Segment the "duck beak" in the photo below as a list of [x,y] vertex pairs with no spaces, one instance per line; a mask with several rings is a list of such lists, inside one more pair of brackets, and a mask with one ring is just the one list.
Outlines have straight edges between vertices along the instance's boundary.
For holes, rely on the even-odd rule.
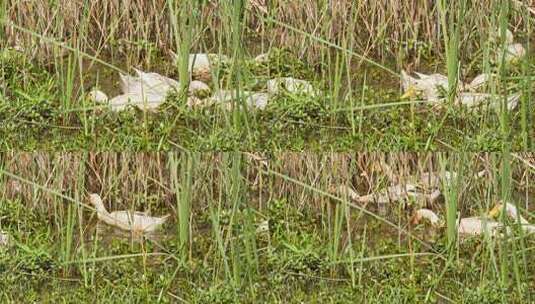
[[400,98],[403,100],[408,99],[413,99],[413,98],[417,97],[417,92],[414,86],[411,85],[406,91]]
[[490,212],[489,210],[488,216],[491,218],[495,218],[500,213],[503,208],[502,204],[497,204]]

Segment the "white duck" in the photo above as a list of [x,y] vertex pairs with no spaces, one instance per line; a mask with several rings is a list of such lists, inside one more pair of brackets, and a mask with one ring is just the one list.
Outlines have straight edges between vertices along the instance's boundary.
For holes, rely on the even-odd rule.
[[146,94],[160,95],[165,97],[169,91],[179,88],[179,82],[175,80],[159,74],[151,72],[147,73],[137,69],[133,69],[136,71],[137,77],[126,75],[120,74],[121,80],[121,87],[124,94],[137,94],[141,95]]
[[135,70],[137,77],[128,75],[120,74],[122,95],[118,95],[107,102],[113,111],[120,111],[125,109],[130,105],[136,106],[144,110],[150,110],[158,108],[165,100],[168,93],[179,88],[179,83],[175,80],[156,73],[146,72],[136,69]]
[[526,54],[527,53],[525,49],[522,44],[516,43],[507,46],[505,57],[505,61],[510,64],[514,64],[520,61]]
[[95,88],[89,92],[88,95],[89,99],[97,103],[107,103],[109,99],[107,95],[103,92]]
[[[505,45],[505,62],[508,64],[515,64],[526,55],[527,52],[522,44],[516,43],[514,42],[515,38],[512,32],[507,29],[505,33],[505,37],[504,41]],[[499,31],[491,36],[491,41],[496,42],[500,38],[501,34]],[[496,52],[496,57],[498,57],[493,60],[497,61],[501,60],[502,51],[499,47]]]
[[[503,228],[504,225],[495,221],[482,217],[469,217],[460,219],[458,226],[458,233],[463,236],[479,236],[485,234],[492,236],[497,236],[499,229]],[[510,231],[509,227],[506,227],[505,233],[510,235]]]
[[474,78],[465,88],[470,91],[475,91],[483,87],[491,80],[492,76],[491,74],[486,73],[482,73]]
[[129,106],[134,106],[139,108],[142,110],[155,110],[165,101],[165,97],[161,95],[149,93],[143,94],[127,93],[129,94],[125,94],[119,95],[111,99],[108,103],[112,111],[121,111],[125,110]]
[[404,93],[401,98],[403,99],[408,98],[412,98],[416,97],[421,93],[425,99],[431,102],[439,102],[441,95],[441,90],[447,91],[449,87],[448,77],[440,74],[434,74],[428,75],[420,73],[414,73],[419,77],[413,77],[409,75],[406,71],[402,70],[401,73],[401,82]]
[[[209,82],[212,78],[212,70],[213,66],[225,61],[228,61],[228,58],[224,55],[217,54],[211,53],[196,53],[188,55],[188,71],[193,79],[197,79]],[[171,52],[174,61],[178,62],[180,58],[178,54]]]
[[[499,109],[501,104],[501,98],[495,97],[491,94],[483,93],[477,93],[463,92],[458,94],[455,100],[456,103],[470,108],[487,105],[491,108],[495,109]],[[518,105],[521,95],[519,94],[515,94],[507,97],[506,106],[508,111],[514,110]]]
[[194,96],[199,97],[205,97],[209,95],[211,90],[209,86],[205,83],[201,81],[195,80],[191,81],[189,85],[188,92]]
[[188,60],[188,71],[195,77],[202,79],[210,78],[211,70],[211,64],[209,54],[201,53],[196,54],[190,54]]
[[416,211],[415,212],[412,217],[411,222],[414,225],[419,223],[424,219],[428,221],[433,227],[440,227],[441,223],[440,219],[437,214],[432,211],[432,210],[424,208],[423,208]]
[[518,221],[521,225],[524,230],[529,233],[535,233],[535,225],[531,225],[518,211],[515,205],[509,203],[499,203],[488,213],[491,218],[497,217],[505,207],[505,212],[508,217],[514,221]]
[[363,203],[373,203],[386,204],[392,202],[398,201],[405,200],[411,197],[417,199],[421,198],[425,198],[427,195],[419,191],[417,187],[412,184],[399,184],[397,185],[391,186],[382,191],[377,193],[373,193],[366,195],[360,195],[350,188],[346,186],[341,186],[337,188],[340,195],[346,196],[352,200],[356,202]]
[[168,219],[169,215],[161,217],[152,217],[143,212],[117,211],[109,213],[106,209],[99,194],[90,194],[89,196],[91,204],[94,206],[97,212],[98,219],[109,225],[114,226],[123,230],[130,231],[137,233],[150,233],[155,231],[161,227]]

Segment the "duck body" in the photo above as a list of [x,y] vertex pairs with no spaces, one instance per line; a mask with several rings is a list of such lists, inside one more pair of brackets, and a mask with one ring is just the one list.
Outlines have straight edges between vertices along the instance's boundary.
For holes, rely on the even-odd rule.
[[88,94],[89,99],[97,103],[107,103],[109,99],[107,95],[103,92],[97,89],[92,89]]
[[507,63],[512,64],[516,63],[520,60],[526,55],[526,51],[522,44],[516,43],[507,46],[505,57],[506,64]]
[[[467,218],[462,218],[458,225],[458,232],[460,235],[471,236],[478,236],[483,234],[487,234],[491,236],[497,236],[499,228],[505,227],[500,223],[486,218],[478,217],[469,217]],[[506,234],[510,233],[509,227],[506,227]]]
[[168,216],[162,217],[153,217],[149,216],[145,213],[140,212],[120,211],[116,211],[106,214],[98,213],[98,218],[109,225],[117,227],[124,230],[138,232],[148,233],[153,232],[159,229],[167,220]]
[[108,212],[105,208],[101,198],[98,194],[90,194],[90,201],[96,209],[98,219],[107,224],[127,231],[131,231],[135,233],[150,233],[156,231],[167,221],[169,215],[161,217],[154,217],[147,215],[147,213],[142,212],[120,211]]
[[165,101],[168,93],[179,88],[179,83],[175,80],[156,73],[148,72],[144,72],[135,68],[137,76],[135,76],[120,74],[122,94],[115,97],[109,100],[102,98],[98,100],[94,99],[96,101],[103,103],[107,103],[113,111],[120,111],[125,110],[129,105],[134,106],[144,110],[155,110]]
[[165,97],[171,90],[175,90],[179,88],[179,82],[175,80],[156,73],[149,72],[149,73],[136,69],[137,77],[126,75],[121,74],[121,87],[124,94],[136,94],[141,95],[148,94],[164,96]]
[[188,88],[188,92],[194,96],[199,97],[204,97],[210,94],[211,88],[207,84],[203,82],[198,80],[193,80],[195,81],[191,81]]
[[437,214],[432,211],[432,210],[424,208],[417,210],[414,214],[412,218],[412,224],[417,224],[423,219],[427,220],[433,227],[439,227],[441,224],[440,219]]
[[492,76],[492,75],[487,73],[483,73],[478,75],[465,87],[469,91],[475,91],[483,87],[491,80]]
[[505,214],[512,220],[518,222],[523,230],[527,233],[535,233],[535,225],[530,224],[529,221],[524,218],[519,212],[515,205],[511,203],[507,202],[505,203],[500,203],[495,206],[489,213],[489,217],[496,217],[501,211],[505,209]]
[[441,94],[441,90],[446,91],[449,89],[449,81],[447,77],[443,75],[439,74],[434,74],[428,75],[420,73],[415,73],[417,77],[413,77],[409,75],[406,71],[401,71],[401,81],[402,87],[405,93],[403,98],[410,97],[414,97],[414,95],[422,94],[425,99],[432,102],[439,102]]
[[155,110],[164,102],[166,97],[161,95],[150,93],[142,94],[142,95],[134,93],[129,93],[125,94],[119,95],[113,98],[109,101],[109,105],[113,111],[121,111],[125,110],[129,106],[134,106],[139,108],[142,110]]
[[[229,60],[225,55],[223,55],[212,53],[193,53],[188,55],[188,71],[193,79],[201,80],[209,83],[212,79],[212,72],[213,66],[217,66],[218,64]],[[174,61],[177,62],[180,60],[180,56],[172,52],[171,53]]]
[[188,60],[188,69],[190,73],[198,75],[201,74],[206,74],[210,73],[211,67],[210,59],[209,54],[203,53],[198,53],[196,54],[190,54]]
[[180,85],[178,81],[175,80],[157,73],[149,72],[144,72],[140,70],[136,69],[135,70],[138,76],[137,80],[144,89],[148,91],[156,94],[165,95],[170,91],[179,89]]
[[[459,95],[456,98],[456,103],[470,108],[487,105],[494,109],[500,109],[501,101],[499,97],[497,99],[494,95],[485,93],[478,93],[465,92],[457,94]],[[508,111],[515,109],[518,105],[520,98],[520,94],[513,94],[515,95],[508,96],[506,102],[506,107]]]

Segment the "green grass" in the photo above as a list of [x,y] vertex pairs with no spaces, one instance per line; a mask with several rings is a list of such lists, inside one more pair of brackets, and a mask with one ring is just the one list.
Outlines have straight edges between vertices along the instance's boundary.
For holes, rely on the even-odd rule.
[[[492,1],[484,10],[464,0],[457,2],[438,1],[434,7],[416,7],[421,22],[410,23],[402,19],[410,9],[396,9],[398,4],[382,8],[371,4],[353,5],[343,1],[335,8],[325,4],[302,3],[309,8],[302,16],[300,8],[275,1],[266,7],[254,1],[233,1],[216,5],[195,1],[160,0],[132,5],[128,14],[116,15],[104,8],[100,15],[98,6],[81,6],[46,21],[16,0],[12,0],[0,8],[1,40],[0,72],[4,81],[0,85],[0,149],[97,150],[171,150],[177,147],[199,151],[244,150],[345,151],[349,149],[403,151],[407,150],[500,151],[509,146],[516,151],[531,150],[535,130],[531,98],[534,61],[530,51],[532,24],[529,10],[521,5],[511,5],[506,1]],[[282,94],[273,98],[266,111],[247,111],[236,101],[232,112],[218,109],[192,110],[186,107],[183,91],[189,78],[187,68],[188,54],[198,52],[224,53],[231,59],[221,69],[212,71],[216,80],[211,86],[231,89],[241,94],[246,90],[263,90],[268,79],[278,76],[289,76],[309,80],[323,93],[317,97]],[[455,84],[448,93],[449,102],[441,109],[400,100],[399,70],[410,68],[424,72],[438,72],[448,76],[450,83],[468,80],[482,72],[499,75],[486,90],[500,99],[512,93],[522,92],[520,107],[511,113],[481,109],[470,111],[453,106]],[[112,97],[119,92],[119,72],[127,72],[133,67],[160,72],[179,80],[183,87],[156,113],[145,113],[134,110],[119,114],[109,112],[88,101],[84,96],[93,86],[101,87]],[[515,65],[504,64],[505,42],[495,38],[509,29],[515,32],[515,41],[524,44],[530,54]],[[256,64],[251,58],[264,51],[270,53],[267,64]],[[179,54],[177,63],[170,62],[169,51]],[[77,24],[71,32],[65,28],[66,22]],[[58,8],[51,3],[41,9],[54,11]],[[404,13],[396,17],[389,16],[390,8],[399,13]],[[310,19],[322,21],[311,29]]]
[[[234,153],[203,154],[107,153],[24,154],[2,155],[0,166],[0,229],[10,234],[13,241],[10,247],[0,249],[0,298],[2,302],[104,302],[120,299],[125,302],[248,303],[354,302],[393,303],[429,302],[436,303],[530,303],[535,295],[532,287],[534,237],[515,229],[514,235],[501,239],[482,237],[457,239],[447,226],[434,230],[425,224],[409,225],[412,210],[425,206],[432,209],[449,222],[451,211],[462,217],[484,214],[502,197],[515,201],[527,219],[533,223],[532,202],[535,193],[529,186],[534,176],[533,155],[465,154],[461,156],[414,154],[279,154],[271,156],[267,165],[257,161],[250,154]],[[389,178],[384,166],[389,166],[396,177],[404,178],[428,170],[454,170],[461,175],[439,201],[431,203],[414,200],[395,203],[382,211],[376,204],[360,205],[330,192],[334,185],[349,183],[363,194],[374,188],[380,190]],[[99,224],[94,212],[86,203],[86,192],[99,192],[110,210],[145,210],[154,215],[171,213],[171,219],[157,235],[141,240]],[[485,178],[476,178],[470,173],[488,169]],[[369,176],[371,184],[359,179],[354,183],[354,176]],[[267,220],[269,230],[256,231]],[[382,170],[371,164],[382,163]],[[505,220],[514,229],[516,224]],[[456,205],[449,203],[457,197]]]
[[[298,212],[292,208],[288,210],[284,201],[272,201],[273,209],[266,214],[272,224],[272,231],[267,235],[259,235],[259,273],[252,282],[245,281],[234,287],[219,276],[210,232],[195,235],[195,254],[187,265],[167,253],[183,247],[173,240],[154,242],[132,243],[126,239],[116,239],[105,243],[90,232],[91,255],[85,258],[80,255],[65,265],[56,257],[58,249],[54,244],[54,237],[46,220],[37,221],[35,212],[18,216],[21,226],[15,237],[17,241],[16,249],[0,252],[0,265],[5,273],[0,280],[2,302],[108,301],[119,298],[129,302],[175,302],[177,296],[190,303],[204,303],[209,301],[219,303],[285,302],[295,303],[306,302],[320,303],[325,301],[344,302],[385,302],[402,303],[423,301],[426,292],[439,279],[440,283],[429,298],[431,302],[441,302],[445,296],[455,302],[474,303],[501,303],[501,293],[506,293],[508,303],[523,303],[531,297],[527,280],[518,289],[500,289],[493,283],[493,273],[481,269],[479,265],[486,264],[483,253],[474,253],[481,245],[479,241],[462,244],[460,257],[443,278],[438,277],[444,264],[434,256],[415,256],[416,265],[411,269],[406,262],[415,253],[399,247],[397,241],[372,221],[368,233],[373,234],[381,233],[383,237],[366,246],[364,251],[360,251],[363,257],[379,257],[378,261],[355,258],[356,270],[360,276],[360,283],[353,287],[342,262],[332,257],[329,246],[317,231],[319,224],[314,215]],[[13,202],[3,200],[4,210],[17,208]],[[442,239],[433,245],[437,249],[446,246],[446,240]],[[92,278],[85,285],[82,275],[86,270]],[[531,263],[526,266],[532,272],[535,265]],[[28,229],[29,222],[36,227]],[[400,256],[389,257],[394,252]],[[197,222],[202,226],[209,223]],[[509,262],[503,267],[511,267]]]
[[[400,100],[396,79],[375,68],[367,68],[365,86],[352,88],[348,99],[341,98],[346,88],[340,82],[342,76],[334,78],[334,84],[328,84],[329,79],[318,80],[314,67],[300,60],[287,50],[272,50],[268,64],[257,64],[247,59],[240,66],[239,90],[263,90],[266,80],[278,76],[290,76],[307,79],[324,92],[322,96],[315,97],[289,94],[281,94],[272,98],[267,109],[262,111],[225,110],[215,107],[203,109],[191,109],[184,105],[183,94],[171,95],[157,113],[147,113],[134,109],[117,114],[84,99],[82,87],[74,84],[82,71],[71,63],[57,76],[13,50],[6,49],[2,52],[1,63],[5,84],[0,94],[1,121],[0,130],[2,150],[17,149],[78,150],[82,149],[113,150],[169,150],[178,147],[199,151],[244,150],[346,150],[350,148],[392,150],[426,150],[499,151],[503,146],[510,145],[512,150],[525,150],[533,135],[531,128],[532,112],[523,110],[510,112],[506,121],[493,111],[484,109],[467,111],[448,106],[442,109]],[[100,68],[97,75],[91,75],[82,82],[86,89],[103,82],[112,93],[118,86],[118,76],[115,71]],[[236,83],[234,68],[232,64],[220,70],[220,78],[225,82]],[[508,86],[515,86],[516,78],[522,81],[521,70],[511,70],[504,83]],[[359,75],[353,75],[353,81],[361,81]],[[504,137],[503,128],[510,130]],[[173,70],[168,70],[167,74],[174,75]],[[391,84],[384,86],[385,78]]]

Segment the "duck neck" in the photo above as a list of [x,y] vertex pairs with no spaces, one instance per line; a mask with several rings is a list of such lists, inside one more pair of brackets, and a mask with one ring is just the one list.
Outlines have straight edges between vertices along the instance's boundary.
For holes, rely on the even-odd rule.
[[100,214],[109,215],[109,214],[104,205],[101,198],[99,197],[93,197],[93,203],[97,212]]

